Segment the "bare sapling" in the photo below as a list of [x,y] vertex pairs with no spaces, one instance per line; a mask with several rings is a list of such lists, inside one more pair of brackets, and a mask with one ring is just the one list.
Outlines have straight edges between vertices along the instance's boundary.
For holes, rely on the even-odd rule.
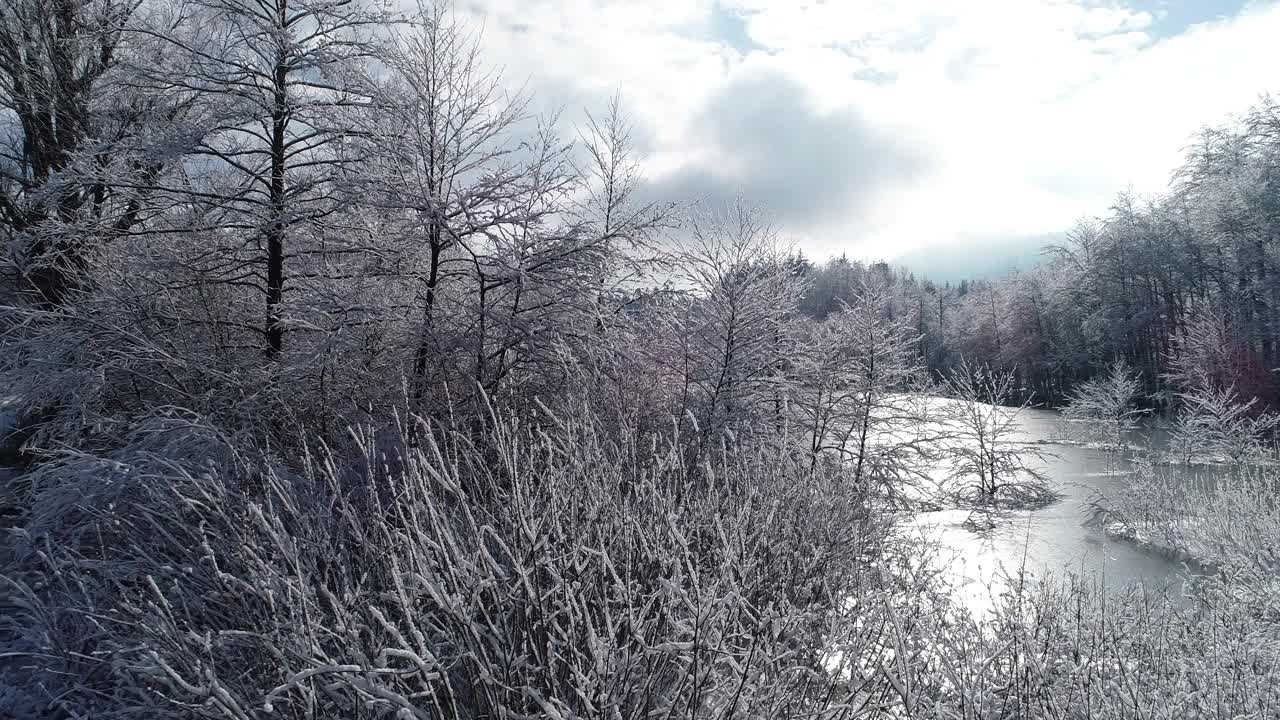
[[1020,440],[1019,417],[1028,408],[1028,400],[1018,405],[1008,405],[1014,393],[1013,373],[973,365],[965,360],[943,380],[943,388],[949,398],[947,422],[952,432],[947,451],[951,465],[950,482],[955,483],[954,494],[965,501],[986,508],[1014,508],[1044,506],[1057,498],[1035,464],[1049,456],[1044,450]]
[[1140,396],[1141,387],[1138,379],[1122,359],[1117,359],[1112,364],[1108,373],[1077,387],[1070,396],[1063,412],[1064,418],[1077,426],[1080,437],[1086,441],[1100,443],[1109,450],[1118,451],[1125,447],[1125,436],[1149,410],[1137,407],[1136,403]]

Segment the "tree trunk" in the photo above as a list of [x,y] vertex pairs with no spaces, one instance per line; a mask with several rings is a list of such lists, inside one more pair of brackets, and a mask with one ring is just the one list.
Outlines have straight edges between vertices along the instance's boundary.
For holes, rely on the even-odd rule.
[[[266,356],[273,361],[278,360],[283,350],[284,330],[282,319],[282,309],[285,280],[285,172],[286,134],[289,118],[287,102],[287,88],[288,68],[282,52],[274,70],[271,146],[271,171],[269,195],[269,220],[267,228]],[[281,2],[279,6],[279,19],[282,25],[286,22],[287,3]]]

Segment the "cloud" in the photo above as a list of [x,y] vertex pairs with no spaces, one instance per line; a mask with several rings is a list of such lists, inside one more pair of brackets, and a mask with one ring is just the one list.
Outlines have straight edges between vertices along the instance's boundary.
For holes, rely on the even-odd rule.
[[892,256],[916,247],[1062,231],[1081,216],[1104,211],[1115,193],[1131,186],[1143,194],[1160,191],[1196,128],[1245,110],[1261,92],[1278,88],[1272,69],[1280,63],[1280,4],[1229,0],[806,0],[477,0],[485,23],[487,55],[515,82],[526,83],[550,105],[563,105],[571,118],[583,107],[598,109],[617,91],[632,111],[655,195],[728,199],[737,191],[772,208],[781,229],[797,238],[810,255]]
[[739,193],[748,201],[765,205],[783,226],[796,230],[810,230],[835,223],[854,222],[877,193],[887,192],[926,171],[928,159],[887,130],[875,127],[854,108],[822,110],[808,88],[789,75],[771,68],[750,68],[736,74],[727,84],[713,92],[691,123],[686,143],[699,149],[698,160],[656,179],[648,194],[659,199],[699,198],[715,205],[728,204]]

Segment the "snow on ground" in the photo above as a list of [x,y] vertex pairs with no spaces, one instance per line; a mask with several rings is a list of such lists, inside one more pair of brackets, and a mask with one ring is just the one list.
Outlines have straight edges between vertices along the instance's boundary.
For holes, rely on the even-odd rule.
[[1121,520],[1110,520],[1101,527],[1103,531],[1110,539],[1130,543],[1150,552],[1166,556],[1181,562],[1186,562],[1205,567],[1211,567],[1221,560],[1221,553],[1199,537],[1202,533],[1195,532],[1198,519],[1191,517],[1182,518],[1184,526],[1177,539],[1171,537],[1169,532],[1164,532],[1157,529],[1138,527]]

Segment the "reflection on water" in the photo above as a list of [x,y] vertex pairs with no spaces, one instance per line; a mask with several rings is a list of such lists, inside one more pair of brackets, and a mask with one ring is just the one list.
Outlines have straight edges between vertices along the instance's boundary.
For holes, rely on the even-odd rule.
[[[1150,587],[1178,586],[1188,570],[1175,560],[1106,537],[1100,529],[1084,525],[1091,512],[1091,501],[1118,493],[1128,480],[1133,468],[1132,460],[1094,447],[1054,443],[1045,448],[1054,454],[1036,463],[1055,491],[1063,495],[1060,501],[1040,510],[1007,512],[994,529],[978,533],[964,526],[969,511],[949,510],[919,513],[902,531],[907,535],[938,546],[937,562],[944,568],[944,577],[952,583],[959,598],[975,612],[984,613],[1009,577],[1015,577],[1021,567],[1034,576],[1072,572],[1117,587],[1136,580]],[[1019,419],[1020,441],[1040,443],[1051,442],[1062,437],[1063,426],[1057,412],[1025,409]],[[1146,428],[1130,432],[1129,444],[1143,448],[1158,447],[1162,441],[1159,430]]]

